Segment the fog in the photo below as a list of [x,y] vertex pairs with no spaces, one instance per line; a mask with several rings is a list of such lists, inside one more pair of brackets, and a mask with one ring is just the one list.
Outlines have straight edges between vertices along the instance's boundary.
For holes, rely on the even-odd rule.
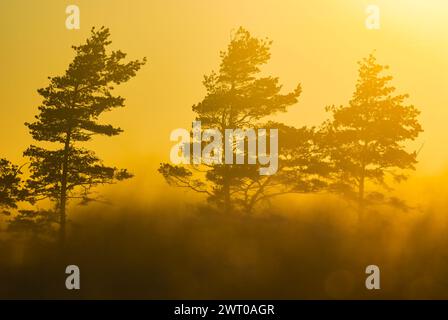
[[[110,205],[99,204],[86,207],[73,207],[69,210],[72,215],[66,249],[62,255],[53,238],[37,234],[2,232],[0,246],[0,298],[83,298],[194,299],[322,299],[447,298],[446,283],[448,275],[446,202],[439,193],[433,192],[443,179],[427,179],[410,181],[409,187],[422,197],[410,197],[415,209],[405,212],[386,206],[368,210],[367,218],[359,219],[357,211],[342,200],[326,195],[283,197],[276,200],[271,206],[249,216],[238,214],[226,215],[200,203],[188,201],[188,193],[184,193],[184,198],[159,200],[144,204],[130,203]],[[70,264],[78,265],[81,271],[81,291],[68,291],[65,287],[65,267]],[[381,271],[381,290],[366,290],[365,285],[365,268],[370,264],[378,265]]]

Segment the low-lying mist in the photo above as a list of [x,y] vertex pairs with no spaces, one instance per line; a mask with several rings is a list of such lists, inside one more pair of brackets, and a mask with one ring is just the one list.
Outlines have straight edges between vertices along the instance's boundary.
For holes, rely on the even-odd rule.
[[[448,257],[446,249],[448,242],[444,203],[438,203],[439,208],[418,209],[404,212],[385,207],[369,211],[365,219],[360,220],[356,211],[341,201],[328,197],[306,197],[302,199],[282,197],[268,209],[250,216],[232,215],[227,216],[206,207],[184,205],[168,200],[147,207],[127,205],[120,206],[94,206],[70,210],[78,211],[70,226],[70,233],[65,253],[61,256],[54,241],[43,236],[3,232],[0,244],[0,298],[118,298],[165,299],[268,299],[425,298],[448,298]],[[81,271],[81,291],[69,291],[65,289],[65,265],[77,264]],[[365,267],[372,264],[379,265],[381,272],[381,290],[370,290],[365,289]]]

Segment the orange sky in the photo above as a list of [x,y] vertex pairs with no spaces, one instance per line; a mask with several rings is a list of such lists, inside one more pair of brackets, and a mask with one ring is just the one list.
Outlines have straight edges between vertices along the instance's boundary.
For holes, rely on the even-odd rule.
[[[302,83],[303,93],[297,105],[280,118],[290,124],[318,124],[326,118],[324,107],[329,104],[343,104],[349,100],[354,89],[357,73],[357,61],[376,48],[379,62],[390,65],[390,70],[399,93],[410,93],[410,101],[422,111],[421,120],[425,131],[412,147],[417,148],[423,143],[417,175],[434,175],[448,168],[448,92],[445,88],[448,83],[448,1],[440,0],[347,0],[343,1],[325,0],[310,1],[288,0],[176,0],[135,0],[129,1],[107,0],[85,0],[71,1],[49,0],[32,1],[17,0],[0,2],[0,12],[2,48],[0,52],[1,68],[0,86],[2,97],[0,112],[0,156],[22,163],[21,153],[32,141],[23,123],[32,119],[41,100],[35,90],[46,85],[48,76],[60,75],[74,56],[70,46],[84,41],[93,26],[105,25],[111,29],[113,47],[127,52],[130,58],[148,57],[148,63],[138,75],[118,91],[127,98],[127,107],[103,117],[126,130],[121,136],[112,138],[97,138],[90,145],[109,164],[126,167],[137,175],[133,182],[125,183],[143,185],[154,190],[165,184],[156,172],[159,162],[168,160],[170,148],[169,133],[177,127],[189,127],[193,118],[191,106],[203,98],[202,76],[217,68],[219,63],[219,51],[225,49],[230,39],[232,30],[242,25],[258,37],[268,37],[274,41],[271,61],[263,71],[279,77],[285,91],[293,88],[298,82]],[[367,30],[364,25],[366,4],[377,4],[381,10],[381,30]],[[65,7],[70,4],[78,4],[81,11],[81,29],[77,31],[65,29]]]

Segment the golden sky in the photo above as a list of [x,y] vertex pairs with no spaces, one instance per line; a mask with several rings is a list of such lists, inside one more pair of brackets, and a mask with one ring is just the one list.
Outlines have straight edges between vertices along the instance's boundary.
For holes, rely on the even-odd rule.
[[[41,100],[36,90],[47,85],[47,77],[61,74],[73,57],[71,46],[82,42],[89,36],[91,26],[108,26],[111,31],[114,48],[127,52],[130,58],[148,57],[148,63],[134,79],[118,90],[127,100],[126,108],[111,113],[102,119],[118,125],[126,131],[121,136],[110,138],[97,138],[89,145],[109,164],[126,167],[138,175],[131,184],[143,184],[148,188],[158,188],[166,183],[156,172],[159,162],[168,160],[172,142],[168,141],[171,130],[181,127],[189,128],[193,119],[191,106],[202,99],[205,92],[201,82],[203,76],[219,66],[219,51],[226,48],[233,30],[242,25],[256,36],[270,38],[273,42],[271,60],[263,71],[279,77],[285,91],[294,88],[299,81],[304,90],[298,104],[280,119],[290,124],[301,125],[305,124],[316,125],[325,119],[324,107],[329,104],[344,104],[349,100],[354,89],[357,73],[357,61],[375,49],[380,63],[390,65],[393,82],[399,93],[410,93],[410,101],[421,110],[421,121],[425,131],[411,147],[417,149],[424,143],[419,159],[417,175],[435,175],[448,168],[448,24],[448,1],[444,0],[318,0],[310,1],[288,0],[131,0],[84,0],[72,1],[52,0],[0,1],[1,66],[0,155],[22,164],[21,153],[32,141],[23,122],[31,121]],[[70,4],[79,5],[81,13],[81,30],[67,30],[65,26],[65,7]],[[381,11],[381,30],[367,30],[364,25],[366,17],[365,9],[368,4],[377,4]]]

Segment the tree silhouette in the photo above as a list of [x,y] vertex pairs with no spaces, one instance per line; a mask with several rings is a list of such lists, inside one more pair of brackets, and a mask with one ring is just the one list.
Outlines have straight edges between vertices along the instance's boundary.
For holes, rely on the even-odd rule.
[[101,184],[106,184],[132,177],[125,169],[121,170],[103,165],[102,161],[91,151],[78,147],[76,143],[88,141],[95,135],[115,136],[123,131],[111,125],[97,122],[100,115],[115,108],[124,107],[124,97],[112,95],[113,87],[131,79],[147,60],[124,62],[126,54],[120,51],[108,51],[110,32],[104,26],[98,30],[92,28],[91,35],[83,45],[73,47],[76,55],[63,76],[49,77],[50,85],[37,91],[44,98],[35,122],[26,124],[35,140],[54,143],[62,146],[55,149],[48,149],[32,145],[23,154],[30,159],[30,179],[26,182],[34,201],[48,198],[56,202],[56,209],[59,214],[60,244],[64,245],[66,224],[66,207],[68,199],[79,198],[84,203],[95,199],[89,196],[92,187]]
[[9,209],[13,209],[17,208],[17,202],[24,199],[26,196],[26,190],[23,188],[21,178],[21,168],[13,164],[9,161],[5,159],[0,159],[0,209],[3,209],[2,213],[8,215],[10,214]]
[[394,95],[395,88],[389,84],[393,77],[381,74],[389,67],[378,64],[374,55],[370,55],[359,62],[359,75],[354,94],[347,106],[333,106],[327,107],[327,111],[332,113],[332,119],[325,122],[320,131],[320,143],[322,148],[327,154],[333,167],[335,181],[331,186],[333,191],[342,193],[349,198],[358,202],[361,213],[366,204],[378,202],[399,205],[403,205],[398,198],[386,198],[384,194],[377,191],[366,192],[366,186],[368,182],[388,188],[387,176],[398,182],[406,179],[405,170],[415,170],[417,153],[406,151],[405,142],[415,140],[422,130],[417,118],[420,112],[412,105],[406,104],[407,95]]
[[[162,163],[159,170],[169,184],[179,187],[187,188],[207,195],[209,201],[226,212],[237,210],[251,212],[255,204],[281,194],[296,192],[308,192],[316,189],[322,184],[318,176],[320,168],[312,163],[315,158],[311,149],[312,130],[304,128],[297,129],[273,122],[265,122],[270,116],[285,111],[296,102],[301,92],[301,85],[297,86],[295,90],[287,94],[280,94],[281,88],[276,77],[269,76],[263,77],[259,76],[261,66],[267,63],[270,58],[271,41],[252,37],[248,31],[240,27],[234,35],[226,51],[221,52],[221,63],[219,71],[204,77],[203,83],[207,91],[205,98],[199,103],[193,106],[197,121],[201,121],[202,129],[217,129],[223,137],[226,129],[244,129],[275,128],[279,130],[280,159],[277,174],[260,176],[258,164],[225,164],[223,155],[222,164],[178,165]],[[306,150],[307,158],[299,150]],[[248,159],[246,147],[244,157]],[[235,156],[235,143],[233,148]]]

